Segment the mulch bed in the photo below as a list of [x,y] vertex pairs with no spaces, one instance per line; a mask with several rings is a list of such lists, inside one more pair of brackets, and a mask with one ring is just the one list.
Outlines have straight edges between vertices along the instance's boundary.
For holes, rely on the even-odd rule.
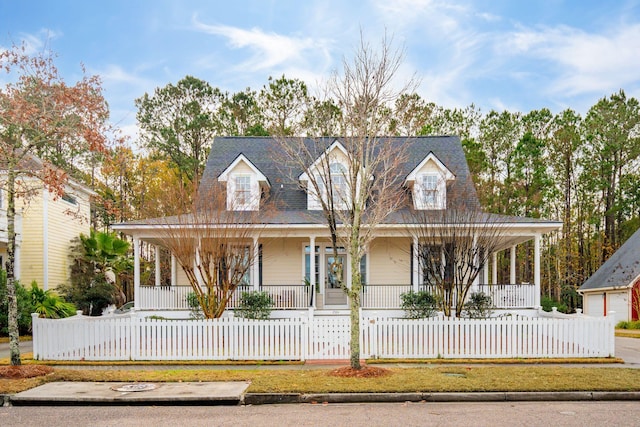
[[38,365],[21,365],[17,366],[0,366],[0,379],[19,379],[30,378],[47,375],[53,372],[54,370],[51,366]]
[[339,377],[367,378],[373,378],[385,376],[390,374],[391,372],[387,369],[376,367],[364,366],[360,369],[354,369],[349,366],[346,367],[338,368],[330,372],[329,375]]

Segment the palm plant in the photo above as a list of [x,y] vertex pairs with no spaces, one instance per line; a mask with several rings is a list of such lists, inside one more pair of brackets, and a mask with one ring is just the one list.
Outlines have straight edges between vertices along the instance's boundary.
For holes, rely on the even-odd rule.
[[74,315],[76,312],[76,308],[74,304],[63,300],[63,299],[51,290],[42,290],[34,280],[31,285],[30,293],[31,299],[35,312],[39,314],[43,318],[50,318],[55,319],[68,317]]

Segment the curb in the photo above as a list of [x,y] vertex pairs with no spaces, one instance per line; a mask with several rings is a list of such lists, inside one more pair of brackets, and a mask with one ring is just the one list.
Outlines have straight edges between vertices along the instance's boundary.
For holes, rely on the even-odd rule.
[[[208,402],[200,401],[196,404],[203,405],[215,404],[219,405],[229,404],[233,406],[240,405],[290,404],[361,403],[401,403],[408,402],[419,403],[468,402],[480,402],[571,401],[640,401],[640,392],[571,391],[569,392],[506,392],[430,393],[317,393],[313,394],[295,393],[246,393],[240,401],[229,402],[225,401]],[[147,400],[135,402],[115,401],[103,401],[98,399],[92,401],[76,402],[80,405],[112,405],[151,404],[174,405],[195,404],[190,400]],[[0,406],[6,407],[15,405],[12,401],[13,395],[8,394],[0,395]],[[61,404],[53,399],[49,401],[30,402],[30,405],[43,406],[53,403]]]
[[640,392],[592,392],[573,391],[569,392],[503,392],[437,393],[335,393],[313,394],[294,393],[284,394],[258,393],[248,393],[244,395],[243,404],[248,405],[295,403],[370,403],[429,402],[507,402],[532,401],[640,401]]

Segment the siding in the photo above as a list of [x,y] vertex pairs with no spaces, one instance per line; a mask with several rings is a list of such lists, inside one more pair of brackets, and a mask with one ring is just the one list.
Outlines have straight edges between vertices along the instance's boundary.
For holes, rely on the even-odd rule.
[[21,282],[24,287],[29,287],[31,282],[35,280],[41,287],[44,281],[43,264],[43,204],[42,191],[40,190],[37,195],[31,198],[27,204],[22,200],[17,200],[17,209],[23,209],[23,237],[20,252]]
[[261,241],[263,245],[262,267],[263,271],[263,284],[267,285],[302,284],[304,279],[303,264],[303,244],[309,245],[309,240],[302,238],[278,238],[276,239],[265,239]]
[[407,238],[378,238],[373,241],[370,247],[369,254],[369,276],[368,280],[369,284],[377,285],[382,284],[409,284],[411,280],[411,269],[410,250],[411,240]]
[[76,238],[81,234],[90,234],[90,211],[88,199],[82,199],[77,193],[74,197],[78,204],[73,204],[59,198],[55,200],[50,194],[48,200],[48,287],[53,288],[68,281],[69,275],[69,268],[72,262],[70,258],[71,252],[72,240]]
[[60,284],[67,282],[69,275],[71,241],[81,233],[90,234],[90,224],[89,220],[90,210],[88,196],[75,194],[77,205],[72,204],[59,198],[54,200],[53,195],[47,193],[47,219],[48,249],[47,254],[48,280],[45,284],[44,271],[44,214],[43,193],[41,189],[38,195],[32,198],[27,205],[23,205],[23,242],[21,248],[21,282],[27,287],[34,279],[41,287],[54,288]]

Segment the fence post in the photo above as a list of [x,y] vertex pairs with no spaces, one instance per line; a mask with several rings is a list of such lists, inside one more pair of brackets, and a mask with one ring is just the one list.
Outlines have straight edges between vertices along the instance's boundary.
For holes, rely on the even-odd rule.
[[[302,362],[305,362],[307,357],[308,347],[309,325],[309,321],[310,317],[306,318],[300,317],[300,357]],[[312,312],[310,312],[310,316],[312,316]]]
[[32,332],[33,354],[33,360],[39,360],[41,351],[41,332],[39,314],[37,313],[31,313],[32,321]]
[[138,320],[138,316],[134,313],[129,319],[130,326],[127,328],[130,332],[129,359],[133,361],[138,360],[139,358],[140,345],[139,334],[140,323]]
[[608,336],[608,352],[611,357],[615,357],[615,330],[616,320],[615,316],[616,312],[614,311],[608,311],[606,319],[608,322],[607,328]]

